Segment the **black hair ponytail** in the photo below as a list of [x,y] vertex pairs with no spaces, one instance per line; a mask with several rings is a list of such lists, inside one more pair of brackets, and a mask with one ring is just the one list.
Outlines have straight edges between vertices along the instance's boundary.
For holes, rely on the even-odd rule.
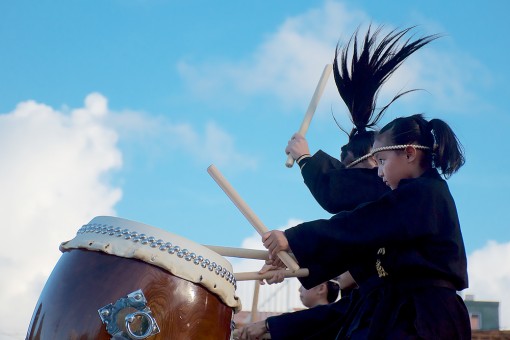
[[447,123],[439,119],[433,119],[428,122],[428,127],[434,137],[435,141],[433,148],[433,160],[435,168],[440,168],[445,178],[449,178],[454,173],[460,169],[465,163],[464,150],[462,145],[453,131]]
[[[430,35],[415,39],[413,35],[409,36],[415,27],[410,27],[400,30],[394,29],[379,39],[384,26],[380,26],[373,31],[370,25],[364,37],[360,38],[358,30],[352,35],[348,43],[342,48],[337,44],[333,64],[333,71],[336,87],[349,112],[350,118],[354,126],[349,134],[349,143],[343,147],[341,159],[345,157],[350,150],[356,159],[369,153],[374,137],[374,132],[369,130],[374,128],[388,107],[401,96],[414,90],[407,91],[397,94],[388,104],[376,111],[376,104],[379,91],[388,78],[395,72],[408,57],[427,44],[440,37],[439,35]],[[339,126],[342,131],[347,132]]]

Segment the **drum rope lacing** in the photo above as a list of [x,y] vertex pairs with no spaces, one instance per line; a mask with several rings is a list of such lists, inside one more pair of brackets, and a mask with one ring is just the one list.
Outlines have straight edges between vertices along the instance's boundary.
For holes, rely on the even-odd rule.
[[181,249],[179,245],[174,245],[170,242],[165,242],[164,240],[133,231],[103,224],[88,224],[83,226],[78,230],[77,234],[94,233],[124,238],[126,240],[131,240],[136,243],[138,242],[143,245],[147,245],[153,248],[159,247],[159,250],[171,254],[176,254],[178,258],[182,258],[187,261],[192,262],[196,265],[209,270],[233,285],[236,290],[237,288],[236,280],[234,274],[215,262],[212,261],[187,249]]

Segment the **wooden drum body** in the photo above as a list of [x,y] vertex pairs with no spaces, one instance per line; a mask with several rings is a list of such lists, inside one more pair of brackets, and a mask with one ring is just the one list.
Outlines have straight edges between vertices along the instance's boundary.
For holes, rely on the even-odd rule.
[[82,227],[75,238],[61,245],[62,255],[49,278],[37,303],[27,334],[27,339],[53,340],[58,339],[95,339],[99,340],[118,339],[230,339],[233,313],[240,309],[239,299],[235,295],[235,281],[230,263],[213,251],[180,237],[149,226],[128,220],[110,217],[97,217],[88,224]]

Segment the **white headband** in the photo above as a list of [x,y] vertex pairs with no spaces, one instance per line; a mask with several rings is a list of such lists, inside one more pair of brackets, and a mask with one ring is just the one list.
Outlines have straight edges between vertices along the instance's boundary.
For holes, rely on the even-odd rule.
[[376,153],[381,151],[396,150],[404,149],[408,147],[412,147],[416,149],[430,150],[430,147],[420,145],[410,144],[403,144],[405,145],[400,145],[386,146],[373,149],[372,150],[371,152],[355,160],[346,166],[346,168],[349,168],[375,155]]

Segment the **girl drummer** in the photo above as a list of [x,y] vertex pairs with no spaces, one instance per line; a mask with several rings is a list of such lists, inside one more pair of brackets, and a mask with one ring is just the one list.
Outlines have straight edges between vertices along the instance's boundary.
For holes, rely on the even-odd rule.
[[338,275],[348,269],[353,259],[371,261],[372,255],[376,254],[375,268],[377,273],[364,285],[358,302],[350,308],[337,338],[387,339],[416,337],[426,339],[470,339],[470,326],[468,313],[462,299],[455,293],[468,287],[466,255],[455,204],[446,182],[439,173],[448,178],[464,164],[463,149],[452,129],[443,121],[438,119],[426,120],[421,114],[394,120],[381,129],[375,140],[372,152],[379,165],[378,174],[392,190],[376,201],[364,204],[351,211],[339,213],[328,220],[320,220],[304,223],[283,232],[273,230],[263,235],[264,244],[274,259],[278,251],[292,251],[301,266],[309,269],[310,275],[304,285],[312,285]]

